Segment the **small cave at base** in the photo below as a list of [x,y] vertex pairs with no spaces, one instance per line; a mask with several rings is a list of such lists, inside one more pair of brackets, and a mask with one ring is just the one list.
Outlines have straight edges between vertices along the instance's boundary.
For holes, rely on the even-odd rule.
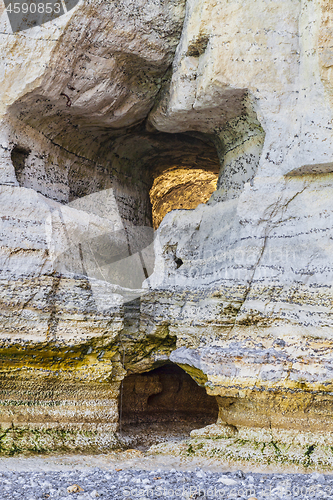
[[205,388],[201,387],[181,368],[174,364],[167,364],[149,372],[128,375],[123,381],[120,414],[121,418],[120,433],[125,446],[145,449],[154,444],[167,441],[178,441],[189,437],[191,431],[216,422],[218,417],[218,405],[215,397],[207,394]]

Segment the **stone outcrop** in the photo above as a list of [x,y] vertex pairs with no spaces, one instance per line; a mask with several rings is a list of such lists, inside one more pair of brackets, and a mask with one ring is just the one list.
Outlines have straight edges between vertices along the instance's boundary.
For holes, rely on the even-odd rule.
[[[333,251],[331,194],[333,178],[332,103],[332,6],[326,0],[244,1],[191,0],[165,3],[112,2],[94,0],[78,5],[67,14],[44,25],[12,35],[5,12],[1,18],[4,61],[1,76],[1,231],[1,447],[2,451],[73,449],[105,449],[119,445],[119,396],[124,375],[136,376],[173,361],[218,401],[219,414],[216,424],[192,432],[189,443],[156,445],[151,451],[206,455],[231,460],[332,467],[332,303],[332,259]],[[210,195],[218,173],[216,190]]]

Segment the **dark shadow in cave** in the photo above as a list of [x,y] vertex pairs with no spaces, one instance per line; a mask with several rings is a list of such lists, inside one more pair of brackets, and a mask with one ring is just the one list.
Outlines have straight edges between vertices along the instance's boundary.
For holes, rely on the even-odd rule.
[[165,441],[177,441],[188,437],[191,430],[203,427],[216,422],[218,417],[218,405],[215,397],[207,394],[205,388],[199,386],[185,371],[175,364],[170,363],[146,373],[133,374],[124,378],[122,392],[122,415],[121,432],[122,438],[128,446],[143,449],[153,444]]
[[24,170],[26,166],[26,162],[31,152],[29,149],[26,149],[19,146],[15,146],[12,151],[11,153],[11,157],[13,165],[14,166],[17,180],[20,186],[25,184],[24,183],[24,177],[23,179]]

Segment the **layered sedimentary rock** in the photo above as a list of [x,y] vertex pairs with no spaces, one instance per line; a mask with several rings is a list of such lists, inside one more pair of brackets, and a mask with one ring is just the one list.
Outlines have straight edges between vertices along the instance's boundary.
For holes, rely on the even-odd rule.
[[[151,227],[151,212],[149,194],[154,168],[158,169],[163,161],[169,165],[185,149],[194,161],[213,146],[193,144],[192,138],[147,137],[143,121],[151,108],[170,67],[180,35],[184,14],[183,2],[143,6],[127,2],[116,5],[102,1],[82,4],[64,16],[42,26],[12,34],[6,14],[2,12],[2,46],[3,50],[1,160],[1,399],[2,451],[107,448],[117,444],[119,382],[125,375],[122,344],[126,344],[126,363],[150,367],[159,358],[166,359],[174,344],[165,333],[146,339],[143,335],[135,336],[138,311],[137,293],[127,296],[122,284],[135,290],[152,270],[150,255],[144,249],[153,243],[150,235],[141,246],[141,235]],[[165,159],[154,161],[158,149],[165,150]],[[142,228],[141,233],[132,234],[135,226]]]
[[[333,22],[331,5],[326,1],[192,0],[162,4],[127,2],[115,4],[91,0],[50,23],[12,35],[3,12],[3,54],[1,113],[1,399],[2,451],[105,448],[118,445],[119,400],[123,378],[152,370],[171,361],[183,369],[216,400],[220,410],[216,425],[193,431],[190,443],[156,447],[155,451],[218,456],[232,460],[252,460],[332,467],[332,260],[333,250],[331,197],[333,164],[331,54]],[[211,184],[218,173],[217,188],[207,202]],[[158,214],[153,229],[151,199]]]
[[[219,429],[212,429],[212,436],[220,437],[219,446],[214,442],[200,441],[200,437],[208,438],[209,432],[193,434],[192,450],[199,441],[198,453],[205,453],[230,458],[293,462],[308,465],[314,462],[327,465],[332,463],[331,363],[332,359],[332,213],[327,204],[332,187],[332,115],[329,79],[322,76],[327,70],[329,43],[330,9],[319,2],[285,2],[269,4],[254,2],[261,14],[253,18],[239,1],[221,5],[192,3],[174,63],[174,72],[163,105],[157,106],[151,117],[152,122],[165,132],[177,126],[179,131],[187,127],[182,109],[186,107],[193,118],[192,125],[195,130],[210,130],[224,145],[224,161],[217,190],[207,204],[190,213],[167,214],[158,232],[157,263],[150,283],[158,306],[152,309],[146,296],[148,314],[158,321],[168,321],[170,333],[177,335],[177,350],[171,355],[171,359],[201,377],[209,393],[221,396],[220,404]],[[245,159],[251,139],[247,139],[251,126],[242,118],[242,128],[248,127],[241,144],[234,138],[229,142],[233,125],[238,130],[239,123],[227,114],[235,110],[234,98],[235,88],[247,88],[246,102],[250,101],[265,132],[265,138],[255,174],[242,185],[239,181],[241,171],[253,172],[252,164]],[[191,48],[194,40],[199,40],[202,32],[210,41],[196,62],[197,79],[190,79],[187,69],[194,62]],[[223,35],[217,32],[218,22],[224,25]],[[214,96],[207,106],[207,95]],[[189,82],[184,94],[184,81]]]

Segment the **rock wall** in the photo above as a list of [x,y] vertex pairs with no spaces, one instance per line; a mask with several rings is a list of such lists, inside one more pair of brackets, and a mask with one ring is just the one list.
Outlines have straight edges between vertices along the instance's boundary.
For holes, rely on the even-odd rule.
[[[152,122],[166,132],[176,123],[179,129],[209,130],[224,146],[224,160],[217,190],[207,204],[190,213],[169,213],[158,230],[157,259],[154,275],[150,278],[151,296],[145,297],[148,322],[168,322],[170,332],[177,337],[177,349],[170,358],[194,373],[201,373],[208,379],[205,384],[209,393],[222,396],[218,430],[212,428],[212,435],[221,437],[220,446],[205,444],[205,452],[228,458],[296,463],[305,466],[315,463],[328,466],[332,464],[331,441],[332,413],[330,407],[332,344],[332,212],[327,205],[332,187],[332,110],[330,102],[330,84],[321,54],[328,43],[330,20],[328,6],[319,2],[250,2],[246,5],[238,1],[225,3],[191,2],[174,63],[174,72],[163,105],[157,106],[151,117]],[[247,128],[248,136],[240,143],[230,130],[250,121],[249,101],[265,134],[255,135],[256,147],[260,144],[262,149],[253,175],[253,165],[246,159],[252,143],[253,125]],[[235,88],[246,89],[247,117],[239,120],[227,115],[236,110]],[[191,49],[194,40],[199,40],[202,32],[209,41],[195,62]],[[240,173],[246,171],[253,176],[240,186]],[[197,68],[197,79],[191,78],[187,70],[190,65]],[[191,119],[184,124],[183,108],[190,109]],[[200,441],[200,434],[193,433],[194,444]],[[159,304],[152,311],[149,301]],[[222,24],[223,35],[216,28]]]
[[[274,3],[261,0],[191,0],[165,3],[111,2],[91,0],[43,26],[12,34],[4,11],[1,18],[4,61],[1,73],[1,294],[1,399],[2,451],[106,448],[119,445],[117,433],[119,388],[125,374],[144,373],[172,360],[219,402],[218,424],[193,432],[190,445],[158,445],[154,452],[195,453],[241,461],[260,461],[332,468],[332,409],[332,211],[330,201],[333,171],[331,53],[333,25],[331,4],[323,0],[282,0]],[[208,201],[191,210],[179,210],[195,187],[194,183],[184,193],[184,178],[171,183],[169,172],[200,171],[209,183],[218,172],[217,188]],[[166,215],[153,237],[150,193],[169,193],[168,205],[177,208]]]

